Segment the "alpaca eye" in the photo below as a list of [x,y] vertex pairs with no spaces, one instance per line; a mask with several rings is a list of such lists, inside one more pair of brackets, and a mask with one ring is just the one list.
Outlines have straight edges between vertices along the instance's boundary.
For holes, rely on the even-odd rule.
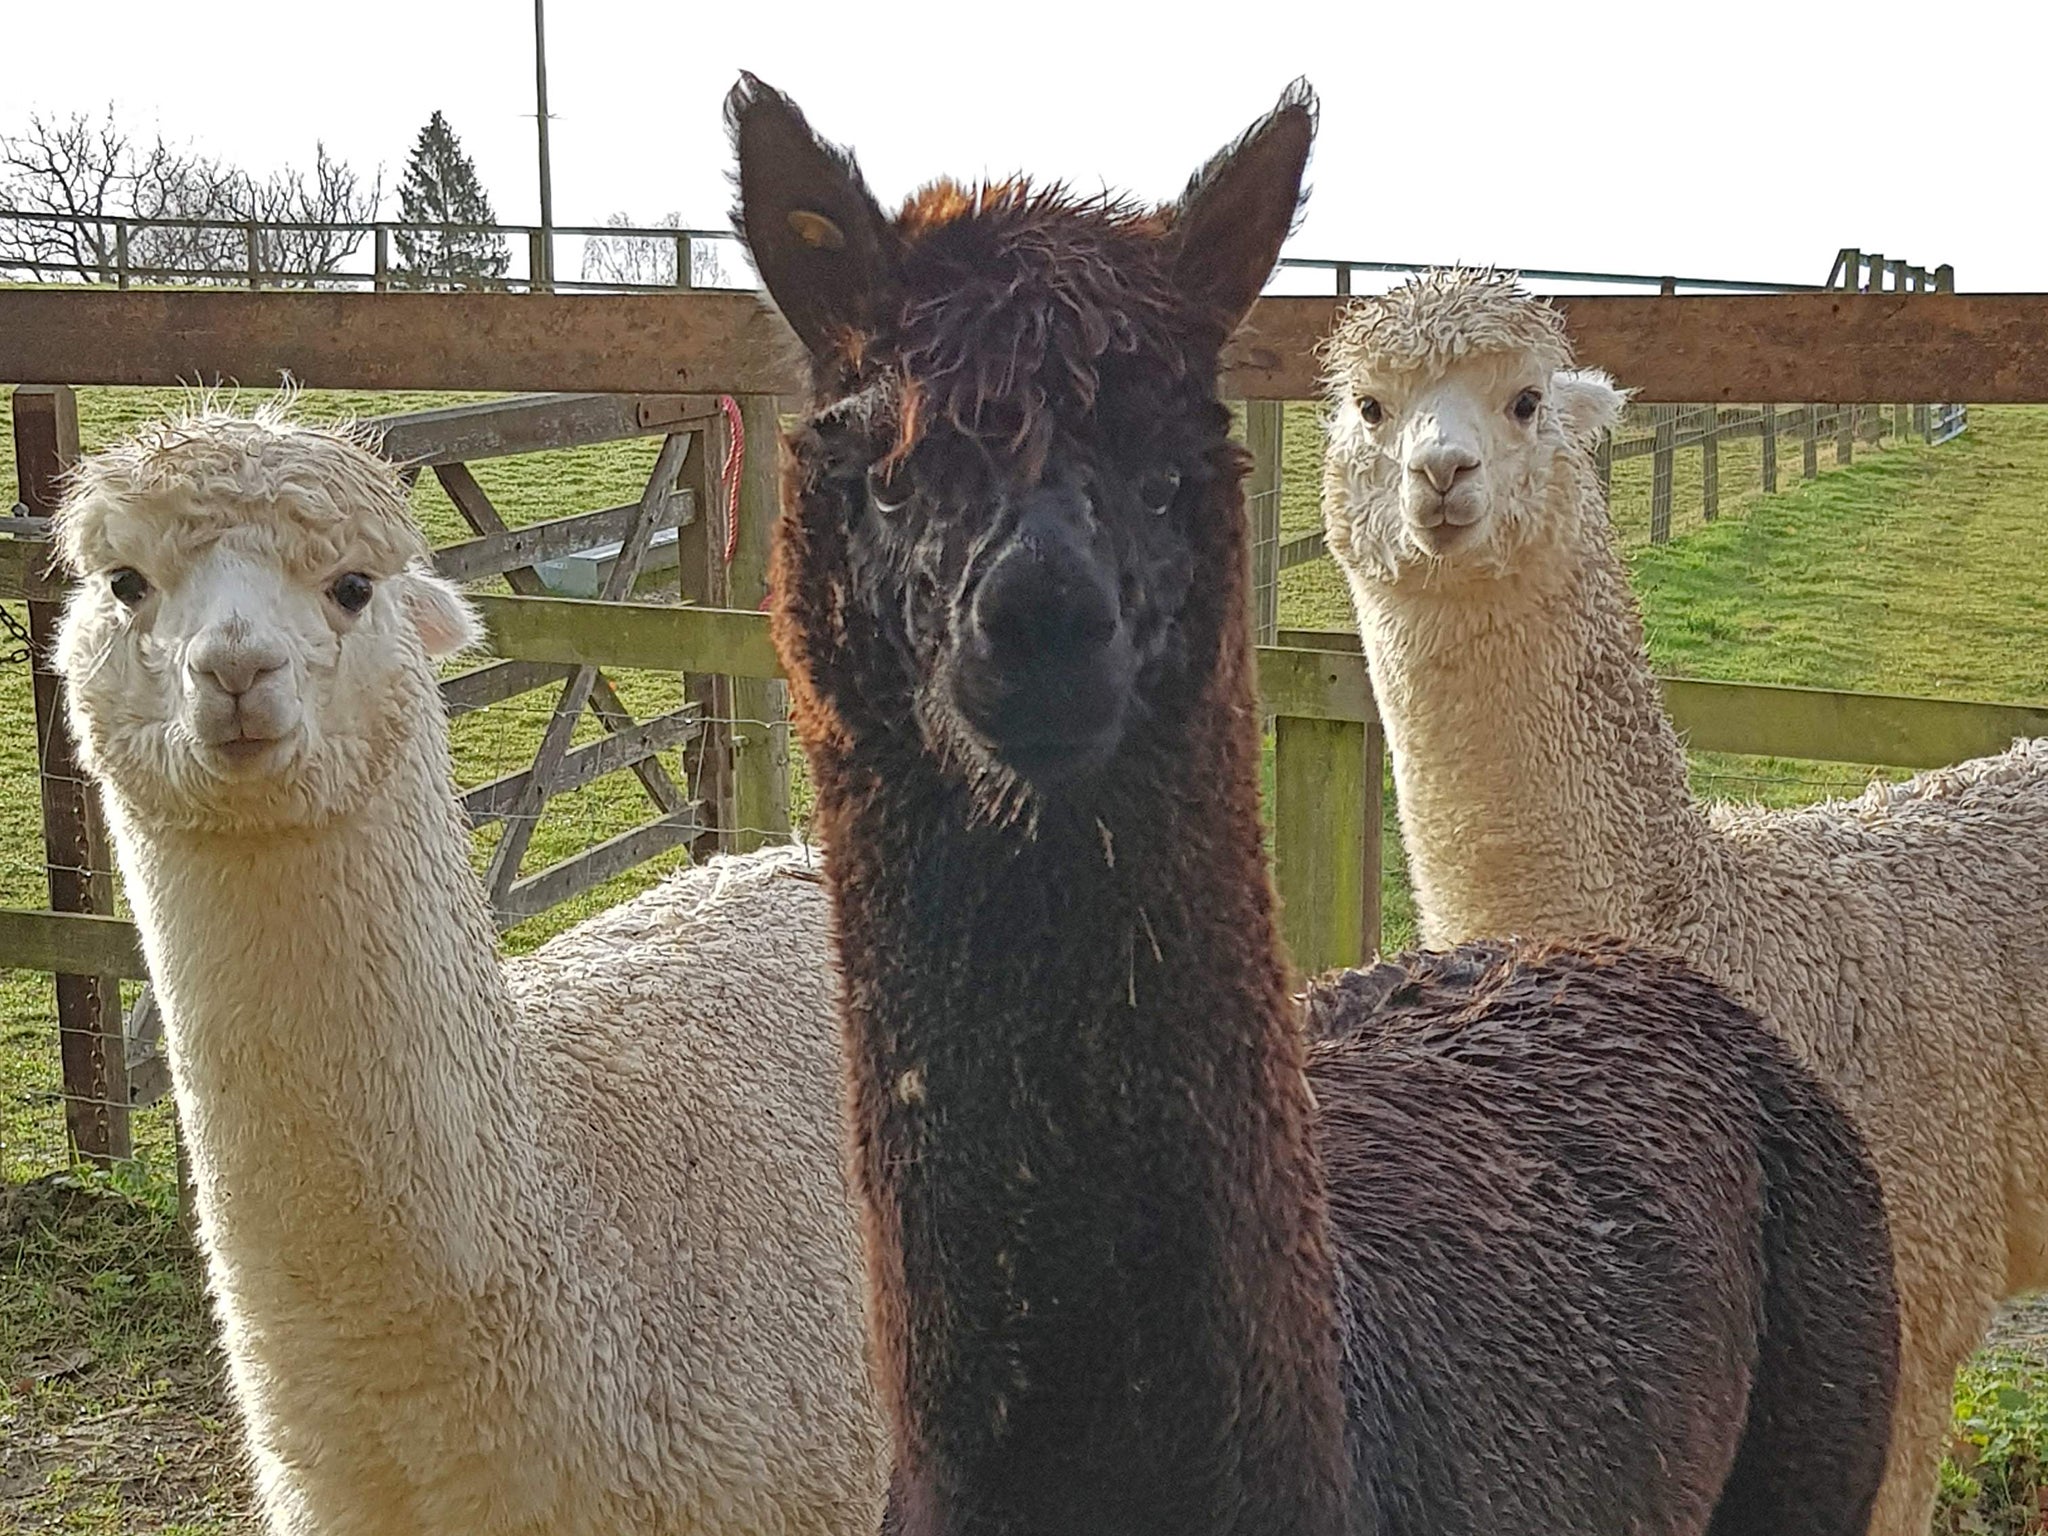
[[335,603],[345,611],[352,614],[360,613],[368,604],[373,593],[373,585],[369,577],[359,572],[350,572],[338,577],[329,588],[329,594]]
[[110,589],[114,597],[126,607],[135,608],[148,596],[151,589],[147,579],[134,569],[123,567],[111,572],[109,580]]
[[1382,406],[1374,397],[1359,397],[1357,404],[1361,416],[1369,426],[1377,426],[1383,421],[1384,413]]
[[869,501],[877,512],[888,517],[899,512],[909,503],[911,492],[908,475],[897,469],[886,469],[879,464],[868,468],[866,479]]
[[1156,514],[1162,514],[1168,510],[1176,497],[1182,482],[1182,477],[1178,471],[1166,470],[1149,476],[1140,482],[1138,490],[1142,503]]
[[1539,391],[1532,389],[1525,389],[1516,398],[1512,407],[1512,413],[1519,422],[1527,423],[1534,419],[1541,398]]

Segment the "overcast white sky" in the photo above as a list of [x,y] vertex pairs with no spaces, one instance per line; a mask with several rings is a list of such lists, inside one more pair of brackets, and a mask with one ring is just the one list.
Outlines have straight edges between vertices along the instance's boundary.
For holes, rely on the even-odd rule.
[[[723,228],[728,200],[720,101],[741,66],[793,94],[822,133],[852,145],[885,204],[932,175],[1027,172],[1163,198],[1303,72],[1324,103],[1307,219],[1288,254],[1819,281],[1842,244],[1956,268],[1964,290],[2048,289],[2042,74],[2048,7],[2024,3],[1546,3],[1119,5],[1112,0],[937,4],[552,0],[548,27],[556,221],[597,223],[616,210]],[[315,140],[394,185],[418,126],[439,107],[472,153],[503,221],[536,218],[531,0],[349,0],[342,5],[218,0],[196,10],[119,0],[86,6],[0,0],[0,132],[19,127],[32,107],[61,113],[113,104],[120,121],[262,168],[311,158]]]

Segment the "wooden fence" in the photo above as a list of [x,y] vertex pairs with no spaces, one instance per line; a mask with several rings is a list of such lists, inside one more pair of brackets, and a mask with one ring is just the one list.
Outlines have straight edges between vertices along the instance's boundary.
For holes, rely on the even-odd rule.
[[[170,384],[188,378],[197,360],[225,375],[357,388],[546,388],[594,392],[735,393],[758,445],[771,437],[775,398],[797,388],[796,353],[780,322],[745,295],[509,298],[505,296],[62,292],[0,291],[0,379],[24,383]],[[1942,399],[2048,402],[2048,296],[1832,294],[1717,298],[1594,298],[1563,302],[1581,357],[1635,383],[1647,401]],[[1274,844],[1286,939],[1303,970],[1358,961],[1378,942],[1382,747],[1362,658],[1343,636],[1288,633],[1259,651],[1265,705],[1275,722]],[[1665,687],[1675,717],[1698,749],[1920,768],[1999,749],[2017,735],[2048,733],[2048,709],[1670,679]],[[120,1009],[105,1007],[115,980],[143,974],[133,929],[107,915],[106,894],[58,880],[72,838],[91,834],[97,811],[84,790],[45,807],[52,868],[50,911],[0,913],[0,963],[57,972],[68,1089],[90,1113],[72,1119],[80,1151],[105,1155],[128,1101]],[[764,619],[741,592],[710,589],[709,606],[676,608],[518,594],[481,600],[498,662],[582,669],[645,668],[733,678],[735,686],[773,687],[777,670]],[[1313,344],[1333,319],[1334,300],[1266,299],[1226,359],[1225,390],[1261,403],[1314,395]],[[32,513],[50,505],[69,391],[18,391],[16,419],[45,434],[53,451],[23,459],[23,495]],[[34,545],[0,540],[0,594],[27,598],[39,641],[47,635],[59,592]],[[751,453],[739,541],[764,539],[774,492],[771,455]],[[68,752],[52,690],[45,749],[57,769]]]
[[[87,212],[58,213],[0,208],[0,272],[44,280],[117,286],[196,283],[260,289],[317,287],[390,291],[423,284],[402,256],[408,241],[495,245],[520,272],[467,279],[464,286],[528,292],[646,291],[694,288],[698,254],[729,248],[743,270],[747,268],[730,228],[502,224],[421,224],[399,221],[323,222],[137,217]],[[1834,285],[1720,278],[1524,268],[1527,279],[1615,288],[1645,287],[1665,292],[1807,292]],[[1335,295],[1352,294],[1356,275],[1401,275],[1423,271],[1430,263],[1289,258],[1277,264],[1283,273],[1327,273]],[[558,242],[563,239],[601,244],[629,255],[616,274],[565,280],[558,272]],[[732,274],[742,284],[752,281],[749,269]]]

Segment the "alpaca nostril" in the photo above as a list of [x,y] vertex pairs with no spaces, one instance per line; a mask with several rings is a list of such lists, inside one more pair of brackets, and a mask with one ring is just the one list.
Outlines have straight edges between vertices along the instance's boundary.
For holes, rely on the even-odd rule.
[[237,642],[210,644],[203,642],[192,653],[191,664],[192,671],[210,680],[220,691],[236,698],[242,697],[268,677],[284,668],[287,660],[277,647]]
[[1476,470],[1480,462],[1477,456],[1464,449],[1448,447],[1437,447],[1418,453],[1409,463],[1409,473],[1422,476],[1438,494],[1448,494],[1458,482]]
[[1048,557],[1027,544],[1002,557],[983,579],[972,601],[971,618],[977,636],[989,651],[1021,659],[1078,660],[1107,646],[1117,633],[1118,607],[1111,592],[1093,574],[1068,561]]

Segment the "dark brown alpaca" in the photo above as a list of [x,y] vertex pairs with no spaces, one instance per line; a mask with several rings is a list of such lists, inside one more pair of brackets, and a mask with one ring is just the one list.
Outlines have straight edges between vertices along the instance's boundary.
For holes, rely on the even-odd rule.
[[1314,121],[1302,87],[1158,212],[1027,187],[932,185],[888,220],[845,155],[818,142],[788,100],[747,76],[727,104],[740,158],[741,226],[763,278],[811,355],[813,407],[794,440],[776,556],[776,631],[812,766],[842,958],[856,1172],[866,1209],[876,1350],[899,1458],[892,1520],[917,1536],[1327,1536],[1340,1531],[1702,1532],[1734,1465],[1720,1530],[1860,1531],[1886,1440],[1893,1328],[1887,1247],[1873,1179],[1839,1114],[1738,1007],[1684,970],[1631,952],[1590,948],[1512,962],[1472,951],[1345,979],[1313,1000],[1322,1041],[1309,1057],[1286,986],[1258,820],[1258,721],[1245,610],[1244,462],[1214,388],[1220,347],[1254,300],[1293,218]]

